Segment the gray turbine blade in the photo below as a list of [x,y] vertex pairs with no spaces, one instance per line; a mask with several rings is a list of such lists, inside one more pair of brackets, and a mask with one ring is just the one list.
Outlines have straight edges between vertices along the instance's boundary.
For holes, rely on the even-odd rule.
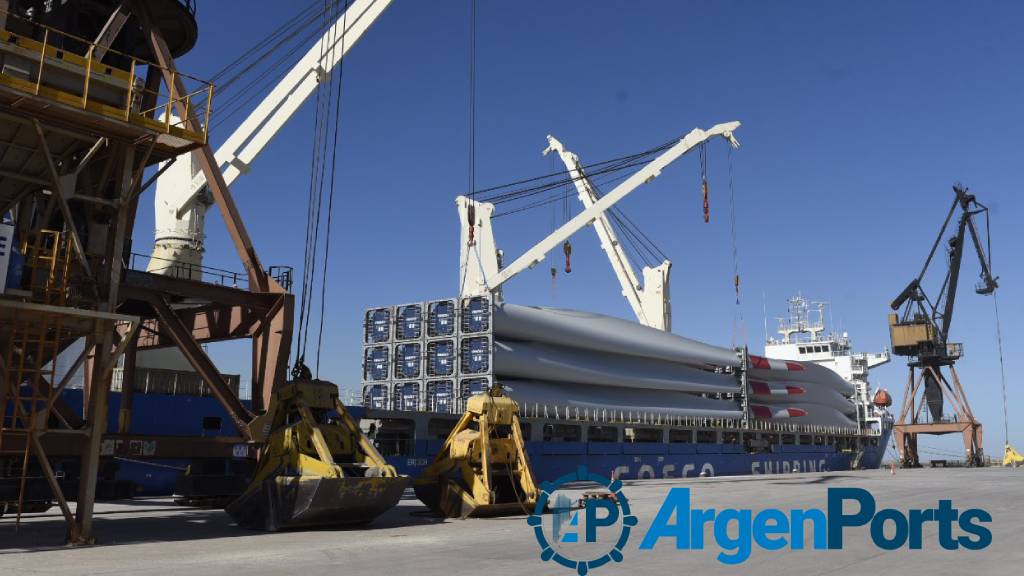
[[735,351],[726,348],[710,345],[618,318],[583,311],[524,306],[505,303],[494,307],[494,332],[497,337],[508,340],[533,341],[601,352],[650,358],[693,365],[739,366],[739,358]]
[[568,348],[547,344],[499,340],[494,346],[494,371],[496,375],[524,379],[585,383],[590,385],[623,387],[688,392],[735,393],[739,391],[738,379],[734,375],[713,373],[677,363],[634,356],[616,355],[585,350]]

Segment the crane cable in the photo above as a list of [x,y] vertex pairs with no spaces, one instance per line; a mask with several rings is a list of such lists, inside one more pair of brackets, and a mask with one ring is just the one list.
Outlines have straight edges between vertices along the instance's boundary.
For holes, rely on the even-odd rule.
[[997,340],[1002,391],[1002,396],[1004,423],[1004,446],[1009,446],[1008,429],[1008,409],[1007,394],[1005,370],[1000,318],[996,293],[992,292],[995,315]]
[[[344,67],[343,57],[336,65],[337,71],[337,81],[334,94],[334,130],[332,146],[332,156],[330,170],[330,186],[328,199],[327,216],[324,246],[324,255],[322,271],[320,303],[321,312],[319,320],[316,355],[315,373],[319,376],[324,320],[326,313],[326,301],[327,273],[329,266],[333,209],[336,184],[336,169],[339,144],[338,139],[341,126],[341,110],[342,86]],[[347,24],[347,12],[349,0],[345,0],[343,9],[342,22],[341,54],[345,54],[345,47]],[[333,74],[330,82],[334,83]]]
[[[213,128],[218,127],[247,106],[249,102],[265,93],[290,71],[295,53],[322,37],[325,29],[324,17],[341,0],[331,0],[318,9],[308,6],[287,21],[215,74],[210,82],[218,83],[215,98],[218,120],[213,123]],[[244,78],[261,69],[263,70],[240,89],[231,94],[225,99],[221,98]],[[293,45],[282,55],[271,62],[271,57],[286,47],[289,43]],[[241,70],[235,71],[238,66],[243,66]],[[226,76],[230,72],[235,72],[230,76]]]
[[475,155],[476,147],[475,143],[476,113],[476,47],[477,5],[476,0],[469,0],[469,13],[468,68],[468,100],[467,104],[468,128],[468,164],[467,171],[468,203],[466,216],[467,220],[468,232],[467,244],[465,252],[465,261],[460,264],[460,295],[464,292],[471,256],[475,252],[482,279],[487,283],[480,252],[475,236],[476,228],[476,200],[477,194],[475,182]]
[[470,0],[470,22],[468,60],[468,122],[469,126],[468,133],[468,184],[470,199],[470,205],[467,212],[469,220],[469,240],[470,246],[475,245],[475,214],[476,192],[475,176],[476,128],[476,43],[477,21],[477,0]]
[[[743,345],[747,344],[747,332],[740,299],[740,280],[736,217],[736,205],[734,185],[732,150],[732,146],[728,146],[727,159],[729,179],[731,239],[733,267],[734,276],[733,281],[735,292],[735,303],[732,340],[735,348],[738,329],[741,333]],[[705,199],[705,211],[707,204]]]
[[[318,260],[319,232],[323,199],[323,183],[326,149],[329,126],[327,115],[331,109],[332,92],[328,90],[326,99],[321,92],[324,82],[317,83],[313,142],[311,158],[310,184],[308,194],[307,217],[304,252],[303,279],[300,299],[299,324],[297,331],[296,360],[292,370],[292,378],[308,378],[313,376],[305,363],[305,358],[312,307],[313,291]],[[324,0],[324,16],[321,26],[325,32],[330,24],[328,10],[331,0]],[[320,59],[323,59],[325,43],[320,43]],[[327,78],[331,79],[331,72],[327,72]]]

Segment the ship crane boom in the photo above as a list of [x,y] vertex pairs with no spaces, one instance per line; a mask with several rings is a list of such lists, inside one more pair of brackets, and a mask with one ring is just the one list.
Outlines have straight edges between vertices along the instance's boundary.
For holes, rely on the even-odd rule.
[[[337,20],[294,66],[252,112],[246,118],[216,152],[215,157],[223,173],[225,181],[229,185],[240,175],[248,172],[250,165],[312,94],[318,86],[384,11],[393,0],[355,0]],[[205,178],[201,172],[194,178],[179,210],[180,217],[206,184]]]
[[[392,0],[354,0],[321,37],[272,89],[216,151],[214,161],[222,173],[225,185],[230,186],[241,175],[247,173],[255,160],[309,98],[390,4]],[[182,275],[198,280],[202,264],[206,210],[212,201],[205,192],[207,183],[204,173],[187,161],[170,166],[158,181],[155,200],[156,235],[153,254],[148,271],[156,273]]]
[[[606,213],[602,211],[594,220],[595,231],[622,288],[622,293],[630,305],[639,322],[644,325],[666,331],[671,331],[671,319],[669,281],[671,261],[666,260],[656,267],[645,266],[642,270],[643,284],[639,279]],[[576,188],[580,201],[586,209],[594,205],[601,197],[586,173],[577,155],[565,149],[562,143],[553,136],[548,135],[549,145],[542,154],[557,152]]]
[[[464,297],[491,294],[500,296],[502,287],[507,281],[544,260],[548,253],[559,246],[584,227],[595,223],[611,208],[642,185],[652,181],[668,166],[693,149],[715,137],[724,137],[735,149],[740,146],[733,134],[741,122],[734,121],[715,125],[706,131],[697,127],[609,192],[595,201],[574,217],[525,252],[505,267],[500,266],[498,252],[494,243],[490,220],[494,208],[492,204],[476,202],[463,196],[456,198],[462,224],[460,270],[461,283],[460,292]],[[623,266],[622,271],[629,285],[635,285]],[[473,215],[473,228],[467,225],[469,214]],[[474,235],[470,237],[469,230],[474,229]]]

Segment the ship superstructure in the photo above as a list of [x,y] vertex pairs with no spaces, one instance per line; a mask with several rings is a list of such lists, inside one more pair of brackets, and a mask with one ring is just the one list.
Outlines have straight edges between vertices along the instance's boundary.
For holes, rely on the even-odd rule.
[[888,412],[874,402],[868,377],[870,369],[890,362],[890,352],[888,348],[878,353],[853,352],[851,340],[847,332],[838,333],[827,328],[825,318],[829,303],[812,301],[798,294],[788,300],[788,316],[778,318],[778,333],[782,338],[767,337],[765,344],[765,357],[774,359],[812,362],[832,370],[854,386],[855,394],[851,399],[857,407],[857,423],[864,428],[885,432],[886,437],[892,422]]

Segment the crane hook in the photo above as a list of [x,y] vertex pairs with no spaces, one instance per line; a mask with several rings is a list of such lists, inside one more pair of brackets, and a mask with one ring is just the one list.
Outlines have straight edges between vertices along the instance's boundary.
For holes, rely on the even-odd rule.
[[565,257],[565,273],[571,273],[571,260],[572,246],[570,241],[566,240],[563,245],[563,250]]
[[469,227],[468,232],[468,246],[473,246],[475,243],[475,204],[469,203],[467,211],[467,218]]

